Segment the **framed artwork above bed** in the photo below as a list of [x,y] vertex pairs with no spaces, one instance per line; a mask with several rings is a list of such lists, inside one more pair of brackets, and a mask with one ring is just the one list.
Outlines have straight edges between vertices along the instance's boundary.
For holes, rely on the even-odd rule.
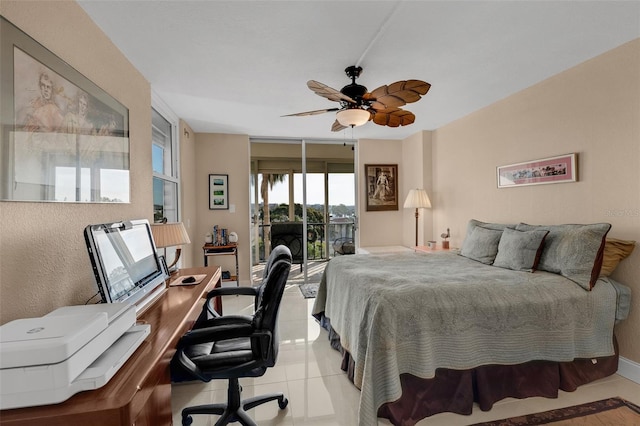
[[518,186],[570,182],[575,182],[578,180],[577,169],[577,153],[573,153],[563,155],[502,166],[497,166],[497,182],[498,188],[504,188]]
[[390,165],[374,164],[365,164],[366,203],[366,211],[387,211],[398,210],[398,168],[397,164]]

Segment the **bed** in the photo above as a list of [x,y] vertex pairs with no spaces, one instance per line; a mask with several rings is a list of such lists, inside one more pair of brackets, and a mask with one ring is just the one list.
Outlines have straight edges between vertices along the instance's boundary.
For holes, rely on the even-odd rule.
[[615,322],[627,317],[630,293],[629,288],[600,275],[608,224],[543,226],[494,224],[471,220],[461,252],[443,251],[428,254],[417,252],[335,257],[326,266],[312,313],[328,329],[332,345],[343,353],[343,368],[360,391],[359,425],[376,424],[376,417],[386,417],[395,425],[412,425],[423,418],[443,411],[470,414],[475,401],[485,410],[504,397],[557,396],[558,389],[571,391],[580,385],[614,373],[617,368],[617,352],[613,331]]

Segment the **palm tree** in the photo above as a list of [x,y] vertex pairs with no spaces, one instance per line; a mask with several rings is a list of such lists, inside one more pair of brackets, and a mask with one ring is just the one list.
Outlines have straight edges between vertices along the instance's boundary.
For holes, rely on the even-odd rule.
[[263,202],[263,225],[265,225],[263,229],[264,238],[265,259],[267,258],[270,252],[270,213],[268,196],[269,190],[271,190],[275,184],[284,182],[287,175],[285,174],[268,174],[262,173],[262,179],[260,191]]

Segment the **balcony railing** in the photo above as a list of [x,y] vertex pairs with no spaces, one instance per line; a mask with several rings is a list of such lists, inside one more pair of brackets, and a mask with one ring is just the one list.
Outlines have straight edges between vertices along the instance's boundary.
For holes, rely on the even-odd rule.
[[[353,220],[350,219],[345,221],[325,223],[307,223],[307,260],[328,260],[336,255],[334,247],[334,242],[347,241],[347,240],[354,241],[355,237],[355,225]],[[266,260],[264,247],[265,235],[265,231],[270,229],[272,225],[258,224],[258,241],[255,241],[255,236],[252,232],[252,253],[255,253],[255,245],[259,244],[259,261],[262,262]],[[303,225],[300,221],[292,224],[298,224]],[[293,251],[295,247],[289,247]],[[273,224],[279,223],[275,221]]]

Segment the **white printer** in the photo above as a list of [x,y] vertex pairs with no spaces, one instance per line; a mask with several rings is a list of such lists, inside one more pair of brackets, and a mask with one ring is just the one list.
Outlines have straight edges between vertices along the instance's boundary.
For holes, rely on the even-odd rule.
[[111,303],[91,305],[71,306],[60,308],[42,317],[15,320],[0,326],[0,410],[59,403],[84,390],[96,389],[106,384],[133,353],[142,343],[150,331],[150,325],[136,325],[136,307],[127,303]]

